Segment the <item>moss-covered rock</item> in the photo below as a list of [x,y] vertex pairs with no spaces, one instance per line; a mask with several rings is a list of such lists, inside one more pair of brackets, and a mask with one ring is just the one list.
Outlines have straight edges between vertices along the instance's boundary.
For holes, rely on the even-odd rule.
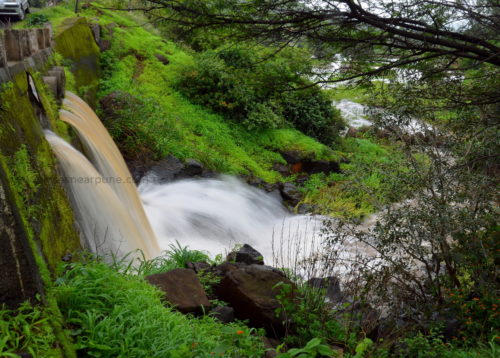
[[100,70],[99,58],[100,56],[100,51],[95,41],[92,31],[86,18],[82,17],[80,18],[68,18],[56,29],[55,44],[56,51],[63,56],[66,60],[71,61],[71,70],[74,75],[75,85],[83,99],[87,101],[91,106],[95,107],[96,101],[96,96],[99,82]]
[[56,162],[49,145],[45,139],[39,117],[46,117],[48,123],[54,123],[56,113],[50,104],[47,93],[36,77],[32,76],[38,84],[37,91],[42,103],[38,103],[30,92],[27,73],[21,73],[15,77],[15,82],[4,85],[0,93],[0,101],[2,108],[0,112],[0,168],[3,172],[3,186],[10,188],[13,194],[13,201],[10,206],[20,219],[21,223],[28,235],[31,245],[36,257],[37,264],[46,263],[49,270],[53,272],[63,256],[68,253],[79,249],[79,236],[75,228],[73,213],[57,171]]

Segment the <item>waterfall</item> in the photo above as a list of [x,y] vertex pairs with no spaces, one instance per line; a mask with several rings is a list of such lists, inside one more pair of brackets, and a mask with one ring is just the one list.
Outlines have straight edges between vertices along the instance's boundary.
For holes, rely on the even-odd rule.
[[[137,249],[141,250],[146,258],[154,258],[177,241],[183,246],[207,252],[212,256],[226,251],[238,244],[249,244],[263,254],[266,263],[281,267],[297,268],[302,260],[317,259],[324,251],[323,229],[325,221],[332,220],[318,216],[294,215],[288,212],[277,198],[229,176],[213,179],[185,180],[163,184],[148,181],[148,175],[140,185],[138,191],[122,156],[106,129],[91,108],[74,94],[68,92],[59,118],[71,125],[77,132],[88,158],[54,133],[46,130],[46,137],[61,165],[72,203],[88,248],[99,254],[112,254],[119,257],[135,252],[131,258],[137,257]],[[367,250],[348,239],[336,251],[342,252],[339,257],[344,260]],[[306,276],[313,276],[319,272],[309,272]]]
[[49,132],[46,136],[61,164],[83,232],[91,249],[95,251],[100,246],[106,247],[109,252],[115,253],[119,252],[123,254],[136,249],[140,249],[148,259],[157,256],[160,252],[154,233],[144,211],[136,186],[121,154],[106,129],[92,109],[83,100],[71,93],[67,93],[63,104],[65,108],[60,111],[60,118],[71,125],[77,132],[90,158],[90,161],[79,152],[54,134]]

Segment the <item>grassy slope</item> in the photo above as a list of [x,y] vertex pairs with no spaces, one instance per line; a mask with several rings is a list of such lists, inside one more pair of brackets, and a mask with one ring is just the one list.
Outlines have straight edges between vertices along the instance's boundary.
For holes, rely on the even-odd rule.
[[[149,26],[137,26],[147,22],[136,14],[109,11],[99,7],[94,3],[95,7],[83,11],[80,15],[97,18],[105,30],[108,24],[117,24],[113,31],[111,50],[103,53],[102,58],[105,68],[105,76],[101,84],[101,97],[117,90],[127,92],[140,99],[143,105],[141,115],[134,119],[133,127],[145,134],[147,143],[159,159],[171,153],[180,159],[193,158],[202,162],[207,168],[224,173],[259,177],[269,182],[286,181],[294,178],[285,178],[272,169],[273,163],[285,163],[278,151],[298,150],[320,159],[348,159],[351,164],[342,164],[345,174],[328,176],[314,175],[302,189],[306,197],[305,202],[317,205],[319,211],[337,216],[358,217],[374,212],[379,204],[383,204],[384,189],[382,183],[381,171],[386,169],[386,162],[396,151],[392,145],[376,144],[368,139],[353,139],[341,140],[333,150],[294,129],[282,129],[251,132],[225,118],[191,102],[180,94],[175,88],[181,68],[193,62],[193,55],[191,51],[161,37],[155,29]],[[62,5],[62,6],[41,10],[56,26],[73,13]],[[331,95],[341,98],[350,98],[364,96],[360,90],[338,90]],[[157,53],[169,58],[170,64],[164,65],[156,57]],[[371,168],[368,172],[363,170],[368,159]],[[375,193],[365,193],[367,186]]]

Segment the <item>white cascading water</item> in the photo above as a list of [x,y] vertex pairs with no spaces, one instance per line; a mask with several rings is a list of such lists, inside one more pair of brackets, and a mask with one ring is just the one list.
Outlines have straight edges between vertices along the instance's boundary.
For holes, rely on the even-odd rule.
[[143,181],[139,188],[146,212],[155,231],[162,249],[168,249],[168,246],[176,241],[193,249],[208,251],[213,254],[223,253],[238,244],[249,244],[262,253],[266,262],[273,263],[273,250],[275,256],[282,247],[284,237],[288,243],[300,240],[313,244],[312,236],[316,235],[319,221],[309,216],[294,216],[286,211],[279,200],[261,190],[252,187],[232,177],[227,176],[220,179],[186,180],[165,184],[151,184]]
[[[147,178],[138,186],[148,216],[159,241],[160,247],[164,250],[177,241],[183,246],[213,254],[224,253],[239,244],[249,244],[262,254],[266,263],[279,267],[287,267],[297,270],[296,272],[309,277],[325,274],[322,265],[302,265],[308,269],[300,268],[303,260],[317,257],[324,252],[324,235],[322,231],[325,221],[332,220],[325,217],[305,215],[294,215],[285,210],[280,201],[273,196],[246,184],[233,177],[225,176],[219,179],[184,180],[165,184],[150,183]],[[349,268],[349,260],[360,254],[375,255],[365,246],[348,237],[343,242],[329,247],[329,251],[335,251],[337,267],[328,267],[328,274],[348,272]]]

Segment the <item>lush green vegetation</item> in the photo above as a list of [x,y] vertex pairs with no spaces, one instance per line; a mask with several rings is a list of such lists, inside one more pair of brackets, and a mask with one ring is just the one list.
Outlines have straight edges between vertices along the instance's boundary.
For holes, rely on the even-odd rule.
[[55,294],[62,311],[71,325],[79,354],[96,357],[188,357],[192,356],[211,357],[215,355],[231,357],[262,357],[263,347],[258,332],[240,323],[224,325],[207,316],[197,318],[185,316],[164,305],[160,291],[145,282],[140,276],[121,273],[119,269],[114,269],[104,263],[92,261],[86,263],[76,264],[66,267],[64,274],[57,282]]
[[[261,178],[268,182],[295,181],[296,175],[285,177],[273,169],[273,164],[285,162],[280,152],[295,149],[312,158],[341,161],[342,173],[310,175],[300,188],[305,197],[304,203],[311,204],[316,212],[344,218],[361,218],[421,190],[420,200],[390,215],[375,229],[379,242],[367,241],[389,264],[367,272],[360,296],[400,303],[420,320],[419,325],[405,326],[394,341],[372,341],[357,324],[357,316],[345,317],[325,303],[323,291],[316,292],[301,284],[297,300],[288,300],[292,286],[284,286],[279,313],[294,317],[278,357],[310,357],[334,355],[328,344],[342,346],[345,357],[496,357],[498,353],[498,298],[495,290],[499,232],[488,192],[490,181],[474,174],[478,169],[496,169],[488,160],[497,129],[487,127],[498,111],[479,101],[474,92],[486,96],[481,87],[495,87],[495,72],[482,69],[467,70],[463,88],[437,70],[439,63],[411,68],[429,75],[397,82],[397,73],[388,73],[391,83],[373,81],[361,87],[341,87],[324,91],[315,86],[305,90],[296,90],[308,84],[314,62],[302,61],[313,56],[304,43],[278,52],[274,45],[249,42],[224,44],[230,32],[200,30],[181,36],[181,28],[173,25],[139,26],[149,19],[137,14],[111,11],[97,1],[80,14],[89,18],[97,16],[105,38],[111,42],[111,48],[100,55],[103,68],[98,97],[112,95],[122,100],[114,116],[105,122],[126,157],[145,155],[157,160],[171,153],[181,159],[194,158],[217,172]],[[100,357],[171,357],[208,356],[258,357],[264,354],[260,334],[240,323],[225,326],[208,317],[186,317],[163,305],[161,293],[144,282],[142,276],[184,266],[187,261],[210,261],[206,254],[173,245],[166,256],[134,266],[120,263],[110,266],[94,258],[65,266],[50,295],[57,298],[80,355]],[[355,138],[338,138],[343,122],[329,101],[347,99],[383,107],[402,122],[416,116],[430,123],[448,126],[449,133],[467,140],[453,138],[446,148],[456,156],[461,169],[453,168],[429,146],[416,155],[409,150],[403,154],[402,143],[423,138],[400,138],[400,142],[377,138],[368,133],[358,133]],[[25,305],[17,312],[0,310],[2,329],[12,333],[1,340],[0,353],[7,354],[28,349],[36,356],[50,356],[56,338],[44,318],[48,313],[42,307]],[[28,148],[20,145],[9,160],[16,194],[25,199],[26,213],[37,208],[28,202],[39,186],[39,178],[31,166]],[[31,14],[22,26],[37,26],[50,19],[58,32],[74,4],[70,3]],[[456,338],[442,336],[444,322],[432,314],[451,313],[461,325]],[[69,70],[73,63],[56,54],[55,61],[67,68],[69,88],[84,95],[87,91]],[[415,259],[426,266],[427,280],[416,274],[408,262]],[[199,275],[208,293],[217,276]],[[357,63],[346,70],[347,75],[369,69]],[[478,133],[468,132],[478,124]],[[189,5],[196,1],[180,1]]]
[[57,341],[51,324],[49,320],[50,314],[49,309],[26,302],[15,311],[0,307],[0,355],[3,357],[18,357],[17,353],[23,352],[32,354],[33,357],[59,357],[59,350],[54,349]]

